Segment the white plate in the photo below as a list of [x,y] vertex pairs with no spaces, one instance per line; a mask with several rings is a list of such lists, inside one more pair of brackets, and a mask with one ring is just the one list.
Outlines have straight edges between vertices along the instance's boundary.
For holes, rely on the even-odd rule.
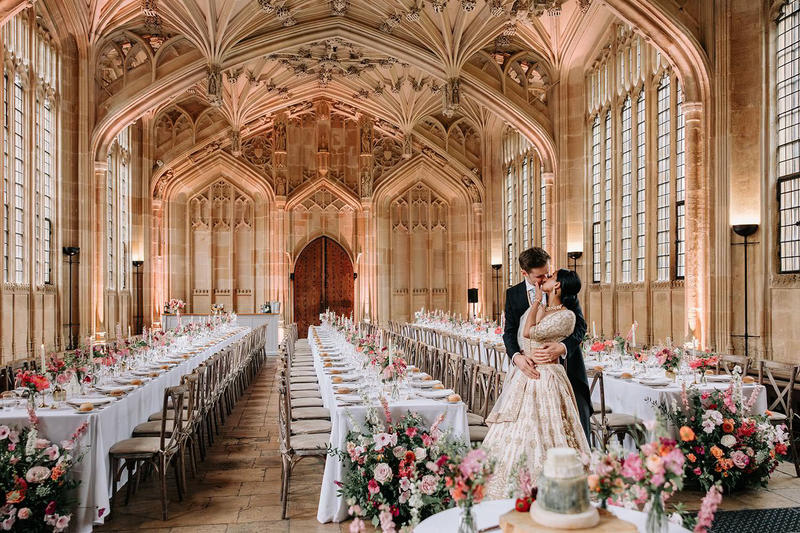
[[730,375],[722,374],[720,375],[707,375],[705,376],[707,381],[714,382],[721,382],[730,381],[731,377]]
[[659,387],[668,385],[672,383],[672,380],[665,378],[642,378],[638,380],[640,384],[653,387]]
[[100,385],[95,387],[98,390],[105,393],[111,393],[117,391],[128,392],[135,389],[136,387],[132,385]]
[[90,403],[95,406],[104,405],[113,402],[115,398],[107,397],[78,397],[67,400],[67,403],[71,405],[78,406],[85,403]]
[[345,394],[343,395],[336,395],[337,403],[361,403],[362,399],[358,394]]
[[417,391],[417,395],[423,398],[437,399],[444,398],[454,393],[454,391],[447,389],[434,389],[436,390],[424,391]]
[[162,369],[153,369],[151,370],[135,370],[130,373],[134,375],[134,376],[143,377],[150,377],[150,374],[154,372],[158,372]]
[[418,388],[430,388],[437,384],[441,384],[441,381],[437,380],[419,381],[415,380],[411,382],[412,386]]

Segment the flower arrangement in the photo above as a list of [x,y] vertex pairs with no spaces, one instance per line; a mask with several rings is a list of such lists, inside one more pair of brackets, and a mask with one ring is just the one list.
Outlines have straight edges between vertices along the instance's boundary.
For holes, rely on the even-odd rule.
[[17,386],[27,389],[29,405],[35,405],[35,398],[37,394],[46,390],[50,387],[50,383],[46,376],[35,372],[31,370],[24,371],[21,369],[17,371],[16,378]]
[[89,426],[86,420],[76,430],[69,439],[56,444],[40,436],[35,412],[29,411],[31,424],[21,429],[0,425],[0,490],[4,494],[5,504],[0,509],[0,529],[31,532],[66,532],[70,522],[72,501],[69,494],[79,483],[69,478],[73,467],[81,458],[76,452],[77,445]]
[[446,483],[446,465],[463,452],[466,446],[449,438],[438,429],[443,417],[436,420],[432,426],[426,427],[420,415],[409,412],[399,420],[393,421],[386,400],[382,398],[383,414],[376,409],[368,409],[365,428],[354,423],[354,429],[348,433],[345,450],[329,449],[328,454],[340,457],[347,467],[345,478],[339,483],[338,493],[349,505],[349,514],[354,517],[351,531],[363,531],[365,520],[385,532],[393,532],[399,529],[412,529],[422,519],[452,506],[455,499]]
[[508,496],[515,499],[515,509],[520,512],[528,512],[532,504],[536,499],[538,495],[538,489],[534,483],[534,476],[527,466],[527,455],[523,453],[519,460],[513,465],[510,475]]
[[712,487],[703,502],[703,508],[697,518],[686,513],[682,504],[674,505],[669,512],[666,504],[672,496],[682,488],[684,480],[684,466],[686,459],[677,441],[673,439],[662,437],[641,446],[639,450],[625,454],[619,446],[610,448],[607,452],[597,451],[592,455],[591,473],[588,477],[589,493],[600,502],[602,507],[610,504],[645,510],[648,514],[646,526],[647,531],[662,531],[667,521],[675,522],[698,533],[704,533],[711,524],[720,499],[716,487]]
[[746,487],[765,486],[779,461],[787,456],[789,435],[785,425],[773,426],[765,415],[749,414],[757,398],[757,387],[746,401],[742,396],[741,371],[737,366],[733,373],[731,383],[727,389],[700,392],[696,389],[683,389],[680,405],[660,405],[659,409],[662,415],[679,430],[679,447],[686,458],[685,471],[688,480],[698,483],[707,490],[713,485],[719,484],[724,489],[730,491]]
[[186,305],[185,302],[179,299],[173,298],[166,303],[165,307],[169,313],[179,313],[184,311]]
[[212,314],[217,315],[223,313],[224,313],[224,304],[220,303],[216,303],[212,305],[211,304],[211,308]]
[[654,356],[658,361],[660,366],[669,372],[675,372],[680,365],[682,355],[680,351],[677,349],[666,346],[656,347],[654,351]]
[[472,508],[477,504],[481,502],[484,496],[484,488],[492,474],[494,465],[493,461],[489,458],[487,452],[481,448],[474,448],[461,458],[452,456],[444,463],[443,468],[445,483],[453,502],[462,509],[462,525],[461,530],[470,531],[476,529]]
[[697,370],[699,369],[706,370],[716,366],[718,363],[718,357],[715,353],[705,352],[703,353],[699,353],[692,357],[689,362],[689,366],[693,369]]

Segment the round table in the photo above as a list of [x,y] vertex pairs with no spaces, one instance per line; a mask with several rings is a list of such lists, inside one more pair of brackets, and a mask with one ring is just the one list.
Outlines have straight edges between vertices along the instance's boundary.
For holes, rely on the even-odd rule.
[[[500,516],[513,509],[515,503],[514,499],[484,501],[476,506],[474,512],[476,520],[476,526],[479,531],[497,527],[499,532],[499,520]],[[414,533],[445,533],[458,531],[460,512],[458,508],[452,508],[429,517],[423,521],[414,529]],[[619,518],[636,525],[640,533],[645,533],[646,513],[609,505],[608,510]],[[690,533],[687,529],[669,522],[668,533]]]

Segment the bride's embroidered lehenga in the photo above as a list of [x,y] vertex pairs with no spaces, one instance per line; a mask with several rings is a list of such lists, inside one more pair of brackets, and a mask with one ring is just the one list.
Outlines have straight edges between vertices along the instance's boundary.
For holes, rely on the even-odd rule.
[[[572,447],[588,457],[590,448],[582,428],[573,391],[564,367],[559,363],[536,366],[540,374],[539,379],[530,379],[514,366],[507,376],[502,393],[486,421],[490,427],[482,445],[495,460],[495,470],[487,487],[487,499],[502,499],[508,496],[510,475],[522,456],[526,455],[526,465],[535,479],[541,471],[547,450],[554,447]],[[539,323],[531,328],[530,339],[524,338],[521,333],[530,309],[520,319],[519,343],[527,355],[543,343],[560,341],[571,334],[574,328],[575,316],[572,311],[564,310],[545,316]]]

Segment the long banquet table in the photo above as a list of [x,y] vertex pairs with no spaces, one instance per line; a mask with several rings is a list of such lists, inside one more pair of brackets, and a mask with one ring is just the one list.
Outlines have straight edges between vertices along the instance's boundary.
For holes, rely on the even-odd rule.
[[[481,332],[458,330],[440,323],[434,324],[418,321],[409,325],[419,328],[433,331],[434,333],[452,335],[458,337],[464,337],[480,344],[478,363],[486,365],[490,365],[488,344],[499,344],[503,342],[502,335],[493,333]],[[500,361],[501,371],[507,372],[509,369],[510,358],[504,355]]]
[[[324,370],[320,347],[312,339],[314,334],[310,332],[309,337],[313,356],[315,369],[324,406],[330,410],[332,426],[330,444],[333,448],[344,449],[348,432],[353,429],[352,422],[362,424],[366,418],[368,405],[342,405],[337,402],[330,377]],[[453,438],[469,442],[469,432],[466,407],[463,402],[451,403],[428,399],[409,399],[390,403],[389,407],[393,419],[402,418],[409,410],[418,413],[428,425],[432,425],[440,415],[444,413],[444,418],[439,427],[444,431],[450,430]],[[343,479],[345,468],[341,461],[335,456],[328,456],[326,460],[320,496],[317,518],[320,523],[344,521],[348,516],[346,503],[338,496],[335,482]],[[322,338],[336,347],[332,349],[325,347],[324,351],[331,353],[351,347],[338,332],[328,326],[324,325],[316,328]],[[372,407],[381,408],[379,404]]]
[[[109,514],[112,491],[112,474],[108,452],[115,443],[130,437],[135,426],[147,420],[150,415],[162,408],[164,388],[180,384],[181,376],[190,373],[207,359],[224,348],[235,343],[247,334],[251,329],[238,327],[228,331],[225,337],[193,357],[177,364],[157,377],[153,378],[103,409],[88,413],[80,413],[69,407],[64,409],[39,408],[36,412],[42,436],[54,442],[68,439],[79,425],[88,419],[89,428],[80,445],[84,456],[74,469],[74,479],[81,481],[76,496],[79,503],[71,521],[71,531],[91,532],[94,524],[102,524]],[[19,426],[28,424],[28,415],[25,408],[20,407],[0,411],[0,425]]]

